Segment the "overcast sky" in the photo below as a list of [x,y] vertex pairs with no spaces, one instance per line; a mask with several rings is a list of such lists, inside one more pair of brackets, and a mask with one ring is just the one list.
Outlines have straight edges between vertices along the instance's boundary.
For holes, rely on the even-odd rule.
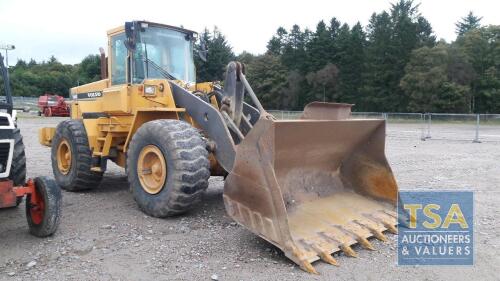
[[[9,53],[10,64],[14,64],[17,59],[47,60],[52,54],[64,63],[78,63],[82,58],[91,53],[97,53],[100,46],[106,47],[106,31],[131,20],[147,20],[177,26],[182,25],[186,28],[200,32],[205,27],[218,26],[237,54],[245,50],[255,54],[265,52],[266,43],[280,25],[288,29],[294,24],[313,29],[319,20],[329,21],[332,17],[352,25],[359,20],[365,27],[372,12],[379,12],[390,9],[390,3],[397,1],[381,0],[318,0],[284,1],[260,0],[240,1],[236,0],[224,1],[213,0],[201,1],[190,0],[174,1],[154,1],[144,0],[136,1],[86,0],[75,1],[65,0],[40,0],[36,1],[10,0],[0,0],[0,43],[14,44],[17,49]],[[430,21],[437,37],[450,41],[455,39],[455,22],[471,11],[483,17],[482,24],[500,24],[500,0],[415,0],[420,4],[420,13]]]

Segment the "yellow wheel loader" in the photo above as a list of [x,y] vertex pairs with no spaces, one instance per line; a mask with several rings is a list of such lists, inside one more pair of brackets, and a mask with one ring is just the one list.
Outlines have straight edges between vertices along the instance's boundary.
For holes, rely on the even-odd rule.
[[109,160],[126,169],[131,190],[138,205],[148,216],[163,217],[184,213],[201,199],[211,175],[226,176],[223,198],[227,212],[234,220],[284,251],[288,257],[308,272],[317,273],[310,263],[319,259],[337,265],[331,254],[340,250],[350,256],[357,256],[350,246],[357,243],[368,249],[374,249],[368,239],[372,237],[385,240],[384,231],[396,232],[396,215],[397,185],[384,153],[385,120],[350,120],[351,104],[310,103],[299,120],[277,120],[264,109],[246,79],[244,65],[232,61],[228,66],[223,87],[215,82],[196,83],[193,59],[193,44],[197,33],[182,28],[142,21],[134,21],[108,31],[108,57],[101,48],[101,68],[103,80],[72,88],[71,119],[62,122],[55,128],[40,128],[40,142],[51,147],[53,172],[58,184],[67,191],[77,191],[98,186]]

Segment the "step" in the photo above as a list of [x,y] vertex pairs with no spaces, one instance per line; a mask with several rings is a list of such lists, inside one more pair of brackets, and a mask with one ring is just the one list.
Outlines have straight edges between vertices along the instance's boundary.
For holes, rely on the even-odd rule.
[[91,171],[96,172],[103,172],[101,168],[102,167],[93,167],[92,166]]

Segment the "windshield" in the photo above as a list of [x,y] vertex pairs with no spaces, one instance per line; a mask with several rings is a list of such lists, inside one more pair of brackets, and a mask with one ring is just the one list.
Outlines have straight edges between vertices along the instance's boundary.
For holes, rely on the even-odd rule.
[[137,44],[134,56],[135,60],[134,83],[141,83],[144,78],[165,78],[161,70],[162,69],[166,71],[175,78],[187,82],[195,82],[195,70],[193,58],[193,45],[191,40],[185,33],[160,27],[148,26],[140,35],[139,43]]

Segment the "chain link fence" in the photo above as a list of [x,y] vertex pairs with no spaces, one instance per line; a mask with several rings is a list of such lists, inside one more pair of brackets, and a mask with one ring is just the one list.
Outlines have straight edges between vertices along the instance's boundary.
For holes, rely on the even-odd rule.
[[[387,122],[387,135],[392,138],[401,139],[442,140],[449,140],[470,141],[478,143],[483,142],[500,142],[500,114],[460,114],[438,113],[402,113],[360,112],[352,112],[351,119],[385,119]],[[14,107],[18,110],[24,112],[23,114],[36,115],[38,111],[37,103],[38,97],[13,97]],[[285,111],[269,110],[268,112],[275,116],[279,120],[292,120],[299,119],[303,111]]]
[[37,113],[38,111],[38,107],[37,105],[38,101],[38,97],[25,97],[13,96],[12,98],[13,100],[14,108],[19,111],[21,111],[25,113]]
[[[500,114],[460,114],[438,113],[397,113],[365,112],[353,112],[351,118],[354,119],[383,119],[387,121],[387,135],[392,138],[401,139],[440,140],[446,140],[469,141],[477,143],[484,142],[500,142]],[[301,111],[268,111],[272,114],[279,120],[289,120],[298,119],[302,113]]]

